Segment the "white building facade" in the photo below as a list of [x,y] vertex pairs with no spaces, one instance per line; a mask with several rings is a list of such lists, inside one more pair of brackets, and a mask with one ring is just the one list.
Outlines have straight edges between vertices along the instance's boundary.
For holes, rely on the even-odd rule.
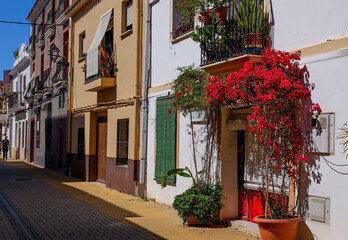
[[27,47],[23,42],[19,49],[18,57],[15,60],[13,64],[13,68],[10,73],[11,76],[12,86],[13,87],[12,92],[8,97],[8,114],[9,128],[8,135],[10,142],[10,153],[9,157],[22,160],[26,159],[27,153],[28,130],[27,121],[28,123],[27,105],[24,100],[24,96],[28,86],[30,79],[30,62],[29,55],[27,51]]
[[[346,157],[343,152],[343,147],[336,138],[343,124],[348,121],[348,111],[346,105],[346,92],[348,88],[348,65],[348,17],[346,13],[348,3],[342,0],[332,1],[279,1],[265,0],[264,4],[270,18],[270,41],[269,46],[274,49],[292,52],[301,51],[301,64],[307,66],[310,75],[308,80],[316,85],[312,93],[312,101],[320,104],[323,111],[319,118],[320,122],[324,126],[322,134],[314,138],[318,149],[320,161],[317,162],[319,178],[308,177],[308,182],[305,197],[309,204],[305,208],[304,220],[309,229],[309,234],[314,235],[319,239],[346,239],[348,235],[348,219],[344,216],[348,211],[348,206],[346,202],[348,195],[345,184],[348,178],[348,167]],[[173,0],[163,1],[151,1],[151,84],[149,91],[148,146],[147,155],[147,194],[149,198],[155,198],[159,202],[171,205],[176,195],[182,193],[192,184],[190,179],[179,177],[163,190],[160,185],[161,181],[156,173],[156,156],[158,140],[157,121],[160,114],[159,109],[171,93],[172,82],[178,75],[177,67],[186,66],[194,64],[212,73],[211,69],[219,64],[236,64],[237,59],[247,58],[246,54],[242,54],[210,64],[202,64],[200,46],[189,37],[191,30],[181,32],[176,34],[177,28],[184,25],[178,25],[173,8]],[[230,131],[225,123],[232,117],[238,114],[247,114],[244,112],[229,109],[223,111],[222,116],[220,141],[222,149],[221,177],[224,188],[224,194],[227,198],[222,214],[222,218],[241,218],[240,199],[240,192],[238,188],[237,153],[237,131]],[[192,169],[190,137],[187,133],[188,119],[179,114],[175,122],[176,129],[175,140],[175,154],[173,166],[179,168],[187,166]]]

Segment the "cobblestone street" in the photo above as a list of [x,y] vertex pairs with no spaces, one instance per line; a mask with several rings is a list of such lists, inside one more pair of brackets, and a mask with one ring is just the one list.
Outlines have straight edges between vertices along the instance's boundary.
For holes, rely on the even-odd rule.
[[7,165],[1,161],[0,166],[0,230],[1,232],[0,239],[153,239],[144,234],[74,198],[32,177],[21,171]]
[[218,239],[247,240],[258,239],[256,235],[239,231],[237,226],[227,226],[193,227],[183,226],[181,220],[173,209],[166,205],[144,200],[106,188],[105,185],[85,182],[65,176],[51,170],[39,168],[21,161],[0,161],[0,239],[94,239],[194,239]]

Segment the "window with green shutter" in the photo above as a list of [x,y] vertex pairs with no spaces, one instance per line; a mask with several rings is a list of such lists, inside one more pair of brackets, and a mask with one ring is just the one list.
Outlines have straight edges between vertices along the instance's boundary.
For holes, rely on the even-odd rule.
[[[176,113],[174,112],[169,115],[168,110],[170,109],[173,98],[172,96],[166,96],[157,98],[156,128],[156,151],[155,174],[155,180],[161,180],[162,175],[169,170],[176,167]],[[175,177],[173,176],[166,181],[173,183],[175,182]]]

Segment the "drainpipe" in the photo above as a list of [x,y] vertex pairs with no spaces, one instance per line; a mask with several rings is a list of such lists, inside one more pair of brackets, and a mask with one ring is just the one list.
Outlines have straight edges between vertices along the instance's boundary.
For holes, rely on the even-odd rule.
[[148,89],[149,73],[148,69],[149,65],[149,58],[150,36],[150,18],[151,20],[150,11],[150,7],[149,0],[146,0],[146,11],[145,34],[145,41],[143,75],[143,84],[142,91],[143,89],[142,106],[142,120],[141,143],[141,157],[140,164],[139,183],[143,185],[146,181],[146,175],[147,145],[148,123]]
[[72,107],[73,93],[72,89],[73,83],[72,84],[73,78],[73,65],[74,61],[73,56],[74,33],[74,23],[70,17],[70,24],[71,22],[70,31],[70,51],[69,78],[68,99],[68,107],[67,111],[68,123],[68,137],[67,141],[68,147],[68,158],[69,164],[68,175],[71,176],[71,162],[72,154],[71,150],[72,148]]

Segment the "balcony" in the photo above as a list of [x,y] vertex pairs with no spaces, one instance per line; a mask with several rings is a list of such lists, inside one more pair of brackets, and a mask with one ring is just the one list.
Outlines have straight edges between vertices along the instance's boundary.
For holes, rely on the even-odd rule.
[[39,37],[37,40],[36,47],[41,49],[42,48],[44,47],[45,43],[44,38],[43,37]]
[[[115,64],[114,59],[115,55],[114,46],[110,45],[103,47],[99,46],[98,51],[98,59],[97,66],[98,70],[97,74],[87,77],[87,73],[85,80],[85,91],[98,91],[103,90],[107,88],[115,87],[116,85]],[[86,74],[89,66],[87,61],[89,56],[87,54],[86,61]]]
[[238,70],[247,61],[259,62],[261,53],[268,39],[267,35],[268,19],[265,14],[262,0],[241,0],[234,4],[232,0],[227,1],[228,10],[226,19],[218,19],[214,14],[211,25],[200,25],[201,36],[196,33],[199,39],[201,50],[201,68],[212,74],[223,74]]
[[55,14],[57,21],[58,24],[63,24],[67,22],[68,20],[68,18],[64,15],[64,11],[69,7],[69,0],[59,0],[59,3],[56,11]]
[[19,98],[19,94],[17,92],[13,92],[8,98],[8,109],[9,113],[15,113],[20,111],[25,110],[25,106],[24,102],[22,102]]
[[[66,89],[67,88],[68,78],[68,72],[69,68],[61,62],[58,62],[56,71],[52,78],[52,81],[54,88],[59,89],[57,90],[62,91]],[[53,92],[53,89],[52,90]]]

